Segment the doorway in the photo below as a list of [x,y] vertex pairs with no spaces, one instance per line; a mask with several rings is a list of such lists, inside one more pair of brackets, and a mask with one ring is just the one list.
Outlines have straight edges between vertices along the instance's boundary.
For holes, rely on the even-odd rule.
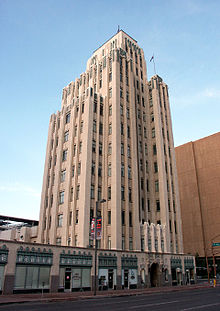
[[113,277],[114,273],[113,269],[109,269],[108,272],[108,287],[111,289],[113,289]]
[[71,287],[71,268],[66,268],[65,273],[65,285],[64,289],[68,291],[70,291]]
[[154,263],[151,265],[150,272],[150,279],[151,287],[155,287],[159,286],[159,265],[158,263]]
[[129,272],[126,268],[126,270],[124,270],[124,288],[128,288],[128,282],[129,276]]

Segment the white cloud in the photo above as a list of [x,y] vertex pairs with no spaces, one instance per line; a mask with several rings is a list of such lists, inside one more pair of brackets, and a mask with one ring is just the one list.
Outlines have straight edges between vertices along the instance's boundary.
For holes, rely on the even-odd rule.
[[171,96],[171,101],[170,99],[171,105],[172,106],[173,105],[185,108],[185,107],[201,105],[202,104],[207,104],[208,101],[213,100],[220,100],[220,89],[210,88],[206,88],[206,89],[198,91],[197,93],[193,93],[189,94],[189,93],[185,96],[178,97],[177,95]]
[[20,193],[24,195],[28,195],[34,197],[40,197],[40,192],[37,190],[31,187],[27,186],[23,184],[17,183],[11,183],[13,184],[1,185],[0,186],[0,191],[5,192],[15,192]]

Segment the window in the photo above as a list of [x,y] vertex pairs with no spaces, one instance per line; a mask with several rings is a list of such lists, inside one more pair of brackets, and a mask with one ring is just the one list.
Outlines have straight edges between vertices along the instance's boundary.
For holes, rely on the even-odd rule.
[[129,144],[127,147],[127,155],[130,159],[131,155],[131,149]]
[[145,127],[144,128],[144,137],[147,138],[147,131]]
[[151,122],[154,122],[154,113],[152,111],[151,116]]
[[152,138],[155,138],[155,128],[152,128]]
[[61,215],[58,215],[58,227],[62,227],[63,221],[63,214],[59,214]]
[[83,120],[80,125],[80,133],[84,132],[83,131]]
[[130,111],[128,107],[127,109],[127,115],[126,113],[127,119],[130,119]]
[[110,105],[109,108],[109,116],[113,115],[112,114],[112,105]]
[[96,120],[93,120],[93,132],[96,132]]
[[159,192],[159,181],[157,179],[155,182],[155,192]]
[[124,163],[121,163],[121,177],[124,177],[125,175],[125,170]]
[[145,155],[149,154],[148,153],[148,148],[146,143],[145,145]]
[[[113,81],[112,80],[112,72],[110,72],[109,75],[109,82]],[[109,94],[110,96],[110,91]]]
[[96,141],[94,139],[92,142],[92,152],[96,152]]
[[133,189],[129,188],[129,202],[132,203],[132,190]]
[[99,125],[99,134],[102,135],[103,133],[103,124],[101,122]]
[[92,162],[91,170],[91,174],[94,175],[95,173],[95,162]]
[[95,198],[95,194],[94,187],[95,189],[94,185],[91,185],[90,194],[90,198],[93,199]]
[[63,204],[64,202],[64,191],[61,191],[59,195],[59,204]]
[[70,118],[71,114],[69,113],[66,114],[66,119],[65,120],[66,124],[70,122]]
[[72,168],[72,177],[74,177],[75,171],[75,165],[73,165]]
[[124,186],[121,186],[121,200],[125,200],[125,190]]
[[99,146],[99,155],[102,155],[102,143],[100,141]]
[[112,133],[112,124],[110,122],[109,127],[109,129],[108,134],[111,135]]
[[77,155],[76,154],[76,144],[74,144],[73,149],[73,156]]
[[124,209],[121,213],[122,226],[123,225],[125,225],[125,213]]
[[130,138],[130,128],[131,127],[127,126],[127,137]]
[[128,103],[129,101],[129,92],[127,90],[126,95],[126,99]]
[[132,227],[132,212],[129,212],[129,226]]
[[78,224],[79,211],[77,210],[76,209],[76,214],[75,223]]
[[112,144],[110,142],[108,145],[108,154],[111,155],[112,153]]
[[120,108],[120,115],[123,116],[123,105],[121,103]]
[[69,131],[66,131],[64,134],[64,142],[67,142],[69,137]]
[[111,211],[108,211],[108,225],[112,224],[111,223]]
[[121,155],[124,155],[124,143],[121,143]]
[[157,173],[158,171],[158,166],[157,162],[154,162],[154,173]]
[[84,112],[84,102],[82,105],[82,115]]
[[102,192],[102,189],[99,185],[98,190],[98,199],[100,202],[101,198]]
[[79,146],[79,153],[83,152],[82,151],[82,141],[80,141]]
[[76,199],[78,200],[79,199],[80,185],[77,185],[76,194]]
[[108,200],[111,200],[111,186],[109,186],[108,189]]
[[[100,104],[100,115],[103,116],[103,104]],[[101,101],[101,98],[100,99]]]
[[71,187],[70,192],[70,200],[72,203],[73,199],[73,187]]
[[132,178],[131,173],[131,168],[132,167],[128,166],[128,178],[131,179]]
[[121,125],[121,135],[124,135],[124,127],[122,122]]
[[153,155],[157,155],[157,150],[156,145],[153,145]]
[[62,156],[62,161],[66,161],[67,159],[67,149],[63,151]]
[[77,132],[77,125],[75,125],[75,131],[74,134],[76,138]]
[[158,200],[156,200],[156,211],[159,212],[160,210],[160,201]]
[[102,163],[99,163],[98,172],[98,176],[101,177],[102,175]]
[[110,88],[109,91],[109,98],[113,97],[112,96],[112,88]]
[[111,177],[111,163],[109,163],[108,166],[108,176]]
[[66,169],[62,171],[61,172],[61,182],[64,182],[65,180],[66,173]]
[[97,103],[95,101],[93,107],[93,112],[96,113],[97,111]]
[[123,88],[120,87],[120,98],[123,98]]
[[81,162],[78,163],[78,169],[77,171],[78,177],[81,173]]

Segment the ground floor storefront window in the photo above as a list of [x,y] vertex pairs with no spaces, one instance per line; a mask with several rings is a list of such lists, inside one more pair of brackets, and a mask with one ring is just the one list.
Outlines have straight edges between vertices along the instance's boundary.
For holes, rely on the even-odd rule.
[[47,267],[43,266],[18,265],[17,265],[16,268],[15,277],[15,281],[14,290],[24,290],[22,289],[28,290],[32,290],[43,289],[48,290],[50,285],[50,266]]
[[91,268],[75,267],[61,267],[60,270],[60,279],[59,290],[62,291],[71,291],[90,290],[91,288]]

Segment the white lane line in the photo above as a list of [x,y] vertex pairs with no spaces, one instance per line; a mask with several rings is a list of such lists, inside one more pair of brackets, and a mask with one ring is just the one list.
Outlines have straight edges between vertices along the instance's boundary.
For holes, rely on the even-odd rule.
[[129,309],[135,309],[145,307],[157,306],[162,305],[175,303],[180,301],[179,300],[175,300],[175,301],[164,302],[158,303],[146,304],[133,306],[128,308]]
[[182,311],[195,310],[205,308],[214,306],[219,305],[220,305],[220,303],[212,303],[214,304],[201,305],[193,307],[182,309],[180,310]]

